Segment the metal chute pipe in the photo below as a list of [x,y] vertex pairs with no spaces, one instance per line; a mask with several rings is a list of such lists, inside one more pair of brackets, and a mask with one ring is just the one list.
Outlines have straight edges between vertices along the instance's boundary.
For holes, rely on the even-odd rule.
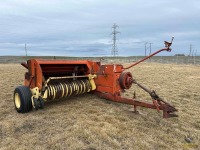
[[171,46],[174,39],[174,37],[172,37],[171,42],[164,41],[165,47],[166,48],[161,49],[146,57],[131,65],[125,68],[122,69],[125,69],[123,70],[128,69],[140,63],[153,56],[156,55],[156,54],[161,52],[162,51],[169,51],[170,53],[171,49],[170,46]]
[[127,69],[128,69],[146,60],[147,59],[148,59],[153,56],[161,52],[162,51],[171,51],[171,49],[169,48],[164,48],[162,49],[161,49],[152,54],[148,56],[133,64],[127,67],[123,68],[124,70]]

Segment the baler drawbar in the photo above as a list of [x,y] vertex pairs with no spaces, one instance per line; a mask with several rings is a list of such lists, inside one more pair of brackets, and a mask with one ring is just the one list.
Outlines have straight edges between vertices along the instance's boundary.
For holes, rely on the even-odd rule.
[[[172,38],[171,42],[165,42],[165,48],[161,49],[156,52],[133,64],[127,67],[123,67],[122,65],[118,64],[110,64],[102,65],[101,62],[97,62],[86,60],[66,61],[68,60],[47,60],[31,59],[24,63],[20,64],[28,70],[25,74],[24,86],[19,86],[15,89],[14,94],[14,99],[15,109],[20,113],[25,113],[30,111],[32,107],[36,110],[44,108],[45,102],[53,100],[64,99],[71,96],[79,95],[85,93],[91,92],[97,95],[102,98],[113,101],[133,105],[134,107],[134,112],[137,112],[136,108],[139,106],[148,108],[155,109],[159,112],[161,109],[163,112],[163,117],[168,118],[174,116],[178,116],[173,113],[178,110],[158,96],[154,90],[150,90],[136,81],[132,76],[131,72],[126,72],[124,71],[140,63],[162,51],[171,51]],[[131,88],[132,84],[136,84],[137,86],[141,88],[148,93],[152,99],[152,103],[148,103],[137,100],[135,96],[132,98],[128,98],[122,97],[122,93]]]

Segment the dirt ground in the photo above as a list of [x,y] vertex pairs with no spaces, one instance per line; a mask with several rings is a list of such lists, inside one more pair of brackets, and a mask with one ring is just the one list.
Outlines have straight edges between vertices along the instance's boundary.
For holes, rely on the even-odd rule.
[[[0,83],[1,87],[0,96],[0,149],[80,149],[91,150],[100,149],[104,150],[119,149],[146,149],[153,149],[157,150],[164,149],[200,149],[200,66],[188,65],[181,65],[144,63],[135,67],[130,70],[137,81],[146,85],[150,88],[155,89],[160,96],[177,108],[179,117],[167,119],[162,119],[162,113],[158,113],[154,110],[143,108],[139,108],[139,114],[135,114],[130,111],[131,106],[112,102],[101,99],[91,94],[87,94],[67,99],[67,100],[48,103],[45,105],[45,109],[36,111],[32,110],[31,112],[24,114],[19,114],[14,110],[13,96],[13,92],[16,86],[24,84],[23,83],[25,69],[21,66],[17,64],[0,64]],[[125,95],[129,97],[133,97],[133,91],[136,91],[138,99],[147,99],[151,103],[151,98],[137,87],[133,86]]]

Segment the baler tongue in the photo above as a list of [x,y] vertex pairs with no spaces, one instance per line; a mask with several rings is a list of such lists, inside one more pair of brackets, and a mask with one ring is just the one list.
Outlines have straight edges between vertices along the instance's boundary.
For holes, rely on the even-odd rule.
[[161,108],[163,111],[163,118],[176,117],[177,117],[179,116],[173,113],[177,111],[179,111],[174,107],[170,105],[170,104],[166,102],[155,93],[155,91],[152,91],[150,94],[150,96],[154,99],[160,104]]
[[158,112],[161,110],[163,110],[163,118],[176,117],[177,117],[179,116],[173,113],[177,111],[179,111],[174,107],[169,104],[170,103],[165,102],[162,98],[158,96],[156,92],[153,90],[148,89],[148,88],[141,84],[137,82],[135,81],[137,80],[133,80],[132,82],[139,86],[142,89],[148,93],[149,93],[149,94],[151,97],[153,101],[153,105],[155,106],[155,110],[156,108]]
[[163,112],[163,118],[177,117],[179,116],[173,112],[179,111],[177,109],[172,106],[168,104],[163,104],[163,109],[164,107]]

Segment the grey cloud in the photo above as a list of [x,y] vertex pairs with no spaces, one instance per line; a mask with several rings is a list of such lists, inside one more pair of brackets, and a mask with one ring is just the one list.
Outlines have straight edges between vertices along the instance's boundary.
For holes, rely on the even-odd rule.
[[[195,45],[195,47],[199,47],[200,15],[199,17],[200,7],[200,1],[196,0],[186,1],[177,0],[173,1],[164,0],[160,1],[135,0],[120,1],[110,0],[106,1],[98,0],[84,0],[80,1],[68,0],[45,0],[41,1],[27,0],[9,0],[0,2],[0,55],[24,55],[24,43],[28,44],[30,55],[75,55],[79,56],[86,55],[102,55],[100,54],[110,55],[111,51],[111,27],[115,22],[120,26],[119,30],[121,33],[118,37],[119,41],[117,46],[119,51],[119,55],[143,55],[144,47],[144,42],[148,41],[153,43],[153,51],[164,46],[163,43],[164,40],[170,40],[171,36],[175,36],[175,40],[173,46],[174,50],[182,49],[183,53],[187,53],[189,44]],[[126,44],[119,44],[121,43],[128,43]]]

